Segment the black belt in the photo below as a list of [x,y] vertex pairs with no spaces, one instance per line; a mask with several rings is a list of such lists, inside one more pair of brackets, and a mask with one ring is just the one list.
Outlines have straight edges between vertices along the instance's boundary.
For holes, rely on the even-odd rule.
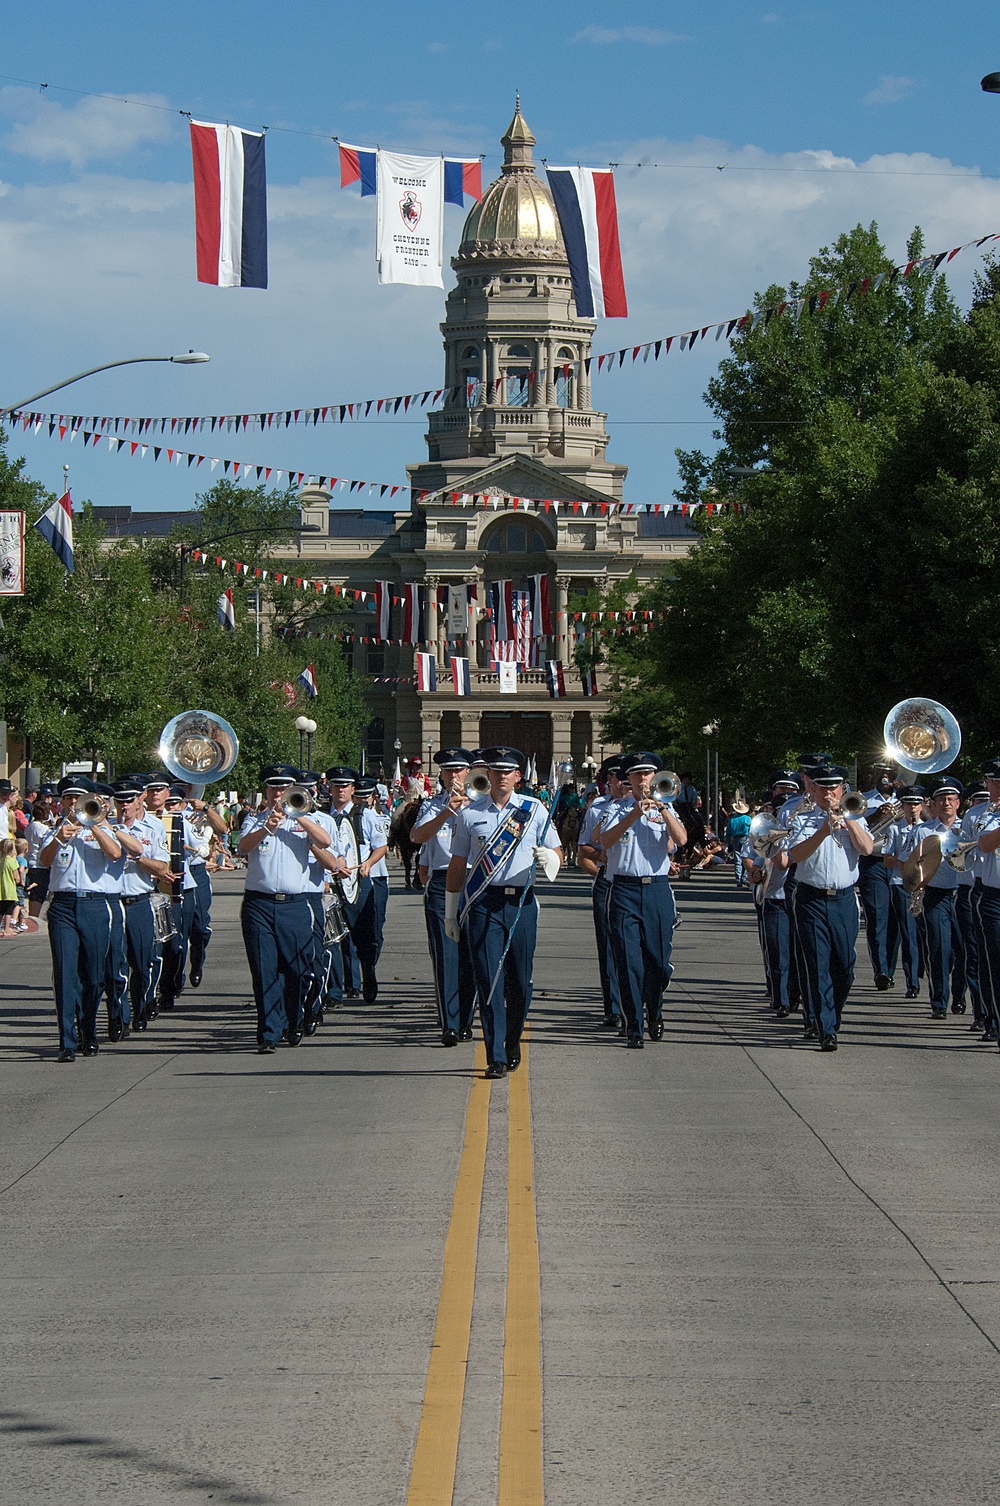
[[50,895],[50,899],[57,899],[64,898],[78,900],[101,900],[106,902],[118,896],[103,892],[93,891],[81,891],[57,890]]
[[272,893],[249,889],[245,891],[247,896],[253,896],[259,899],[271,901],[277,903],[283,903],[297,901],[306,901],[310,896],[307,892],[295,893]]
[[649,885],[655,883],[669,883],[669,875],[638,876],[626,875],[615,875],[611,882],[634,885]]
[[502,894],[505,899],[520,899],[523,893],[525,901],[532,898],[534,891],[534,885],[526,887],[518,886],[487,885],[478,898],[491,895]]
[[151,897],[151,891],[144,894],[131,896],[121,896],[122,902],[125,906],[131,906],[144,900],[149,901]]
[[854,886],[850,885],[839,888],[822,888],[799,880],[796,885],[797,888],[812,892],[828,898],[834,897],[848,892],[852,890]]

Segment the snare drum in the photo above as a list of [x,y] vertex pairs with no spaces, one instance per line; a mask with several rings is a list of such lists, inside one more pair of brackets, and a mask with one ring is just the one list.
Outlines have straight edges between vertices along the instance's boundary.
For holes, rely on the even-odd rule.
[[156,942],[164,943],[176,934],[172,911],[172,902],[169,896],[158,893],[153,893],[151,899],[154,927],[154,938]]
[[332,946],[337,944],[350,934],[346,918],[340,898],[335,892],[324,896],[325,917],[324,938],[324,945]]

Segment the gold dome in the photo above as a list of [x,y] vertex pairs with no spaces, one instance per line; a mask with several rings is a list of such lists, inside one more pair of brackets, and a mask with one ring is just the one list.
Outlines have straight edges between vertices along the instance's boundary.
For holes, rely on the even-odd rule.
[[553,198],[547,185],[536,176],[531,150],[536,141],[523,117],[518,103],[513,119],[501,139],[505,153],[501,176],[487,188],[481,201],[474,205],[466,220],[458,256],[459,262],[514,258],[552,259],[567,260]]

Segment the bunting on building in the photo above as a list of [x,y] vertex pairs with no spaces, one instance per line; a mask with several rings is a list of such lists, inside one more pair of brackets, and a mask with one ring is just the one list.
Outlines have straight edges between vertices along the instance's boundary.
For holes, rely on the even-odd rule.
[[404,586],[404,619],[403,640],[406,644],[413,645],[426,641],[427,637],[425,614],[425,600],[426,592],[424,587],[412,582]]

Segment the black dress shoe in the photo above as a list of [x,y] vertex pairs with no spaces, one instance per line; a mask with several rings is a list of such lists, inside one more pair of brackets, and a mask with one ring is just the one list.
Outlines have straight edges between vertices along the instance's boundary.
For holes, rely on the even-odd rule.
[[316,1019],[310,1019],[304,1022],[304,1034],[309,1037],[312,1037],[317,1032],[318,1023]]
[[642,1036],[632,1035],[626,1036],[626,1047],[629,1049],[643,1049],[644,1043]]
[[612,1014],[608,1014],[603,1017],[600,1028],[609,1029],[617,1029],[620,1023],[619,1016]]
[[657,1019],[648,1023],[648,1034],[651,1041],[658,1041],[662,1040],[664,1028],[662,1019]]
[[954,1002],[951,1006],[951,1012],[954,1014],[965,1014],[967,1009],[965,1001],[964,1000],[960,1002]]
[[803,1030],[803,1038],[806,1040],[816,1039],[818,1035],[817,1027],[813,1024],[807,1023]]
[[618,1020],[618,1036],[624,1038],[627,1033],[627,1024],[623,1015]]
[[147,1020],[143,1015],[135,1018],[132,1024],[132,1029],[137,1032],[146,1031],[148,1024]]
[[463,1042],[471,1041],[473,1038],[473,1031],[471,1027],[465,1027],[459,1030],[459,1040]]
[[459,1038],[459,1033],[451,1029],[446,1029],[442,1031],[441,1040],[443,1045],[447,1047],[452,1047],[458,1044]]
[[121,1022],[116,1020],[109,1024],[108,1036],[111,1043],[117,1043],[123,1039],[124,1028]]
[[499,1079],[505,1077],[507,1070],[507,1064],[497,1061],[493,1061],[488,1064],[484,1076],[489,1079]]
[[62,1048],[59,1053],[57,1060],[61,1063],[71,1063],[76,1061],[76,1054],[74,1050],[70,1048]]
[[875,986],[878,991],[887,991],[891,986],[892,980],[886,975],[881,973],[876,975],[874,982]]
[[276,1043],[264,1041],[266,1042],[259,1042],[257,1048],[258,1054],[275,1054],[276,1050]]
[[351,988],[344,991],[344,999],[357,999],[361,998],[361,990]]
[[190,971],[190,984],[192,988],[198,988],[201,984],[203,980],[203,971],[200,969]]
[[521,1059],[520,1046],[519,1041],[511,1040],[505,1041],[505,1050],[507,1058],[507,1066],[508,1072],[515,1070],[520,1064]]
[[364,980],[362,996],[365,1002],[373,1002],[378,998],[379,986],[376,978],[373,976]]
[[287,1044],[292,1047],[297,1046],[301,1043],[303,1036],[303,1032],[300,1027],[295,1029],[289,1029],[286,1034]]
[[997,1041],[997,1030],[993,1027],[988,1027],[979,1038],[984,1042]]
[[147,1021],[155,1020],[158,1016],[160,1011],[158,1002],[154,1002],[148,1010]]
[[919,988],[908,986],[905,992],[905,999],[913,999],[919,996]]
[[838,1050],[838,1041],[836,1033],[830,1033],[823,1036],[821,1040],[821,1050],[824,1052],[832,1052]]
[[932,1019],[946,1019],[948,1011],[944,1006],[933,1006],[931,1012]]
[[89,1057],[96,1056],[99,1052],[99,1042],[95,1039],[86,1039],[83,1044],[83,1055]]
[[788,1018],[790,1012],[788,1008],[784,1006],[779,1006],[776,1010],[776,1017],[780,1019],[784,1019]]

